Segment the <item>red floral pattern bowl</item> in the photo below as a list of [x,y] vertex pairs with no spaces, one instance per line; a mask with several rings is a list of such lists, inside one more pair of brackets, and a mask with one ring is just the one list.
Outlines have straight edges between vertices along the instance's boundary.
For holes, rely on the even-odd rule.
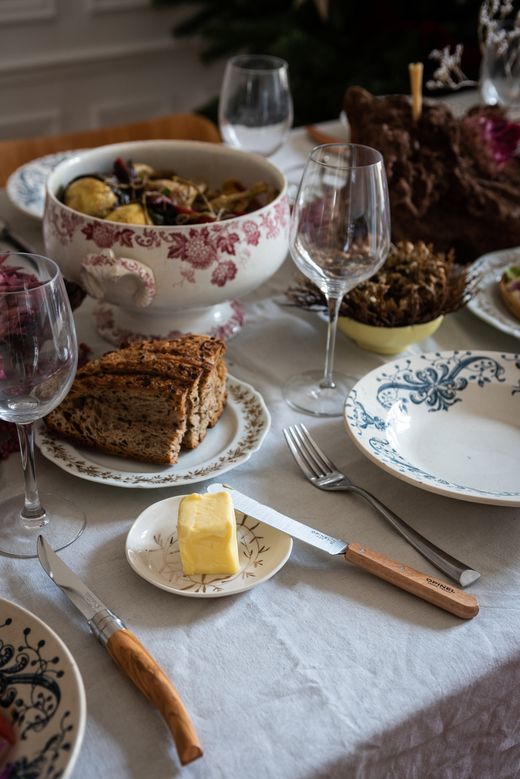
[[[289,207],[285,177],[274,165],[262,157],[216,144],[192,141],[163,140],[120,143],[84,151],[60,163],[48,177],[43,224],[45,251],[58,262],[65,277],[82,285],[90,295],[102,301],[96,312],[98,331],[114,344],[144,337],[170,337],[181,332],[208,332],[224,338],[233,335],[243,323],[243,312],[237,300],[257,288],[279,269],[288,252]],[[77,176],[111,170],[114,161],[118,156],[176,172],[189,179],[204,181],[217,188],[228,178],[237,178],[247,187],[262,180],[280,192],[272,202],[252,213],[213,223],[173,226],[127,225],[84,215],[64,205],[58,197],[59,191]]]

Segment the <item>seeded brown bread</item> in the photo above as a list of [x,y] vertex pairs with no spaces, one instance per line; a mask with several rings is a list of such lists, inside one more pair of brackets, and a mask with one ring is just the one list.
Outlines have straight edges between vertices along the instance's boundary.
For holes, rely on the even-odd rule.
[[45,418],[46,425],[56,433],[81,445],[97,449],[110,454],[156,463],[172,464],[177,461],[186,428],[188,386],[178,387],[172,381],[158,377],[138,376],[110,375],[82,375],[83,368],[79,370],[67,398]]
[[141,355],[153,355],[152,360],[166,360],[172,366],[178,361],[196,367],[202,372],[197,385],[199,400],[192,409],[192,413],[198,413],[199,419],[198,423],[192,424],[188,418],[186,433],[183,442],[183,447],[194,448],[203,440],[208,429],[215,425],[223,412],[227,398],[227,390],[226,386],[227,368],[223,358],[227,347],[224,342],[216,338],[197,334],[189,334],[173,340],[159,340],[133,343],[128,347],[127,354],[133,351]]
[[80,368],[66,400],[46,418],[47,425],[56,432],[75,441],[111,453],[153,462],[176,463],[180,448],[194,448],[204,439],[208,428],[217,422],[225,406],[227,369],[223,359],[225,344],[212,337],[195,335],[169,341],[151,341],[134,343],[129,347],[108,353]]

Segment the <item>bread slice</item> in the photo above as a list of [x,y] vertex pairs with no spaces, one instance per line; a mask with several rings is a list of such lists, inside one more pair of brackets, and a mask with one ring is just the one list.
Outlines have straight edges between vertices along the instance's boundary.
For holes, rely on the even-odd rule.
[[215,425],[223,412],[227,398],[227,390],[226,386],[227,368],[223,358],[226,348],[225,343],[221,340],[203,335],[189,334],[174,340],[159,340],[133,343],[125,351],[125,360],[133,352],[137,355],[139,360],[145,364],[149,362],[159,364],[166,370],[174,372],[179,363],[201,371],[196,385],[197,399],[191,398],[188,413],[187,428],[183,443],[184,448],[195,448],[204,438],[208,429]]
[[209,427],[217,422],[225,406],[227,369],[223,359],[225,343],[206,336],[188,336],[172,341],[137,342],[126,348],[110,352],[80,368],[65,400],[45,418],[46,425],[55,432],[78,443],[112,454],[157,463],[173,464],[177,461],[181,447],[194,448],[203,440]]

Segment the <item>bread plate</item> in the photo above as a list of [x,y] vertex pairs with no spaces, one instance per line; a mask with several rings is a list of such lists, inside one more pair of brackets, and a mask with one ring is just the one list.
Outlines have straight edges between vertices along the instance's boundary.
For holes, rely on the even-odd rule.
[[473,297],[467,304],[468,309],[479,318],[499,330],[514,337],[520,338],[520,321],[510,312],[501,298],[499,287],[499,282],[505,270],[510,266],[520,263],[520,247],[490,253],[483,256],[474,264],[473,269],[480,277],[477,289]]
[[216,598],[243,592],[267,580],[280,570],[290,556],[293,542],[290,536],[236,510],[236,516],[240,569],[238,573],[231,575],[210,574],[183,576],[176,530],[178,508],[183,495],[177,495],[153,504],[143,511],[134,523],[128,534],[126,542],[126,557],[131,567],[143,578],[159,588],[182,596],[202,598]]
[[227,383],[228,400],[221,418],[215,427],[208,432],[203,442],[196,449],[182,452],[176,464],[162,466],[108,455],[78,446],[58,437],[48,430],[43,422],[36,427],[36,443],[45,457],[67,472],[87,480],[127,488],[154,488],[171,487],[194,483],[216,477],[247,460],[261,445],[270,427],[270,415],[260,394],[248,384],[228,375]]

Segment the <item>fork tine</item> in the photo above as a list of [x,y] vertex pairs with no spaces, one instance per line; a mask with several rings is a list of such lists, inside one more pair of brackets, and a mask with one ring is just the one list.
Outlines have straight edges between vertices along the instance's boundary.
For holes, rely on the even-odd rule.
[[293,426],[285,428],[283,432],[290,450],[294,458],[307,478],[311,480],[320,474],[318,474],[315,467],[304,450],[302,448],[295,434],[294,428]]
[[335,465],[320,448],[314,439],[313,439],[305,425],[299,423],[296,427],[303,443],[318,465],[321,469],[323,475],[331,472],[335,472],[338,470]]
[[293,435],[295,442],[298,447],[300,452],[306,459],[313,469],[315,476],[319,478],[327,473],[328,469],[324,469],[323,465],[313,452],[313,448],[309,445],[301,429],[301,425],[298,424],[293,426]]

